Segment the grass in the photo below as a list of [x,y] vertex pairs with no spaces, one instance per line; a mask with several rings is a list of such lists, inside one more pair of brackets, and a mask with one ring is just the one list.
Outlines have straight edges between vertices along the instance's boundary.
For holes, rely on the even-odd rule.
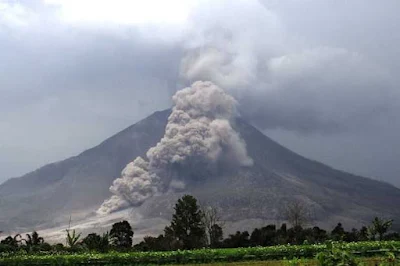
[[[186,266],[291,266],[291,265],[288,260],[272,260],[268,261],[259,261],[237,262],[225,262],[205,264],[186,264]],[[365,258],[359,259],[359,261],[364,263],[364,266],[374,266],[378,265],[384,261],[384,259],[379,257],[374,257],[376,258]],[[316,260],[310,259],[301,259],[299,264],[296,265],[301,266],[318,266],[318,264]],[[173,266],[179,266],[177,265],[170,265]]]

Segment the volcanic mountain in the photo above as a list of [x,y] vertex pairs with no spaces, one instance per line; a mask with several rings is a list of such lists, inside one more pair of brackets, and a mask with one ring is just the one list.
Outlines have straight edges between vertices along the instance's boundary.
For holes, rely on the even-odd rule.
[[[387,218],[400,219],[400,189],[386,183],[336,170],[321,163],[304,158],[273,141],[243,119],[237,118],[233,126],[247,144],[247,151],[254,163],[249,167],[242,167],[234,171],[220,171],[216,174],[200,180],[193,179],[182,192],[170,192],[155,196],[148,200],[141,206],[134,209],[142,217],[149,219],[169,219],[176,199],[184,193],[196,196],[201,203],[217,207],[225,221],[236,223],[238,229],[245,224],[251,226],[247,221],[282,221],[282,206],[293,200],[300,200],[309,205],[316,223],[330,225],[340,222],[348,226],[365,224],[377,215]],[[47,165],[22,177],[10,179],[0,186],[0,229],[10,231],[37,230],[54,227],[67,223],[71,214],[77,220],[91,217],[96,221],[96,211],[106,198],[111,196],[109,188],[115,178],[119,177],[122,169],[137,156],[144,156],[147,150],[158,142],[164,134],[170,110],[166,110],[155,113],[111,137],[97,146],[69,159]]]

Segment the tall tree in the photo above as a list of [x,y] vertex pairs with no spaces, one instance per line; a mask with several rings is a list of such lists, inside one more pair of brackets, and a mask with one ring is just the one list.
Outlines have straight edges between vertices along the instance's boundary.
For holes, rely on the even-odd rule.
[[345,233],[346,233],[341,223],[338,223],[334,229],[332,230],[331,234],[331,238],[336,241],[344,240]]
[[2,244],[7,245],[14,248],[18,248],[18,247],[21,242],[21,240],[18,240],[18,238],[21,239],[21,235],[19,234],[15,235],[14,237],[10,236],[7,237],[0,242]]
[[367,241],[369,238],[369,232],[367,227],[365,226],[364,226],[359,230],[358,237],[358,241]]
[[370,232],[374,239],[375,237],[375,236],[377,233],[380,241],[383,239],[384,234],[386,234],[392,225],[393,221],[394,220],[386,220],[375,217],[370,228]]
[[289,241],[287,231],[287,226],[284,222],[279,229],[277,231],[277,237],[276,242],[279,244],[285,244],[289,243]]
[[185,195],[180,199],[179,199],[174,208],[175,212],[172,218],[171,225],[166,228],[166,235],[172,235],[179,243],[183,249],[191,249],[203,247],[205,246],[206,238],[206,231],[205,226],[203,220],[203,214],[196,200],[193,196],[189,195]]
[[87,236],[82,240],[82,244],[88,249],[91,250],[95,250],[103,252],[107,251],[109,246],[109,236],[108,232],[106,233],[104,233],[103,236],[101,236],[95,233],[92,233]]
[[203,216],[203,222],[206,229],[206,233],[207,237],[208,245],[213,248],[218,247],[223,239],[223,222],[222,222],[217,209],[216,208],[211,206],[207,206],[207,207],[202,208]]
[[312,229],[312,236],[314,239],[314,243],[320,243],[325,242],[328,238],[327,232],[325,230],[318,228],[320,227],[314,226]]
[[25,241],[27,245],[28,245],[36,246],[41,244],[45,241],[44,240],[41,236],[40,238],[38,234],[35,230],[31,235],[27,234],[27,239]]
[[223,230],[221,226],[217,224],[214,224],[210,229],[209,233],[210,237],[210,247],[213,248],[218,248],[222,245],[223,237]]
[[110,239],[113,245],[119,248],[130,248],[132,245],[132,240],[134,233],[131,226],[128,221],[123,220],[125,221],[114,223],[110,232]]
[[41,237],[39,237],[39,234],[35,231],[31,234],[26,234],[27,239],[23,239],[24,242],[25,240],[25,243],[28,249],[31,250],[31,249],[39,246],[43,244],[44,243],[44,239]]
[[275,245],[276,243],[276,234],[277,236],[276,226],[272,224],[271,224],[264,227],[254,229],[250,237],[251,244],[254,246],[268,246]]
[[310,220],[310,211],[306,204],[304,202],[296,200],[289,203],[285,205],[284,214],[285,218],[293,228],[300,227],[304,227]]

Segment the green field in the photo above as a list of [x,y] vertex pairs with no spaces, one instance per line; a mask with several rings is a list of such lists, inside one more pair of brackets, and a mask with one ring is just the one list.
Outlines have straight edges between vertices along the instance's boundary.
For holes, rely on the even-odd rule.
[[[289,260],[280,260],[258,261],[252,261],[230,262],[201,263],[185,264],[183,265],[190,266],[289,266],[293,265],[302,266],[319,266],[318,262],[314,259],[302,259],[298,261],[298,264],[292,264],[293,262]],[[62,264],[55,264],[48,262],[42,262],[26,261],[22,263],[15,261],[4,264],[3,263],[0,265],[141,265],[136,263],[127,263],[123,264],[117,263],[105,263],[107,264],[99,263],[93,263],[87,264],[83,262],[73,262]],[[360,258],[356,261],[362,262],[364,266],[376,266],[387,261],[381,257],[375,257],[373,258]],[[172,264],[169,266],[177,266],[183,264]],[[160,265],[158,264],[141,264],[144,265]],[[392,265],[400,265],[400,263],[393,263]]]
[[[238,262],[230,265],[290,265],[289,260],[295,260],[301,258],[303,265],[316,265],[315,257],[319,252],[326,251],[329,246],[325,244],[319,244],[317,245],[286,245],[266,247],[237,248],[231,249],[206,249],[162,252],[128,252],[88,253],[72,254],[45,252],[32,254],[16,253],[2,253],[0,259],[0,265],[152,265],[175,264],[194,264],[198,265],[202,263],[217,265],[225,265],[232,262]],[[369,265],[374,265],[372,258],[383,257],[389,252],[397,254],[400,247],[400,241],[390,241],[382,242],[375,241],[371,242],[341,243],[336,243],[332,246],[356,257],[360,260],[366,260],[368,257]]]
[[[189,264],[185,266],[289,266],[291,265],[288,260],[274,260],[272,261],[260,261],[238,262],[217,263],[203,264]],[[363,258],[359,259],[359,261],[365,263],[362,265],[367,266],[375,266],[385,262],[386,261],[382,258],[377,257],[375,258]],[[318,266],[317,260],[313,260],[309,259],[307,260],[305,259],[300,261],[298,265],[301,266]]]

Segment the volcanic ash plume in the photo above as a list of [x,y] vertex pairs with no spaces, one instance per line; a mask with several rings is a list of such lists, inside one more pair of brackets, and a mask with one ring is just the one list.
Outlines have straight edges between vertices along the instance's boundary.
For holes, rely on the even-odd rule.
[[103,213],[108,213],[133,205],[140,205],[143,201],[157,192],[158,188],[159,179],[156,174],[152,174],[149,170],[149,163],[140,157],[137,157],[134,161],[128,164],[123,170],[121,174],[122,176],[114,181],[112,187],[111,185],[110,190],[114,195],[103,203],[98,212]]
[[147,161],[140,157],[128,164],[122,172],[122,176],[115,180],[110,190],[114,195],[103,203],[98,212],[103,213],[109,213],[128,206],[139,206],[148,198],[157,193],[161,193],[170,188],[171,181],[176,182],[171,175],[172,166],[186,167],[193,167],[193,163],[207,165],[217,164],[220,160],[228,161],[235,165],[246,166],[251,166],[253,162],[247,154],[245,143],[236,131],[232,128],[231,123],[235,116],[236,102],[234,98],[227,94],[220,88],[212,83],[198,81],[189,87],[177,92],[173,97],[174,106],[168,120],[164,136],[156,146],[149,149],[146,155],[149,161]]

